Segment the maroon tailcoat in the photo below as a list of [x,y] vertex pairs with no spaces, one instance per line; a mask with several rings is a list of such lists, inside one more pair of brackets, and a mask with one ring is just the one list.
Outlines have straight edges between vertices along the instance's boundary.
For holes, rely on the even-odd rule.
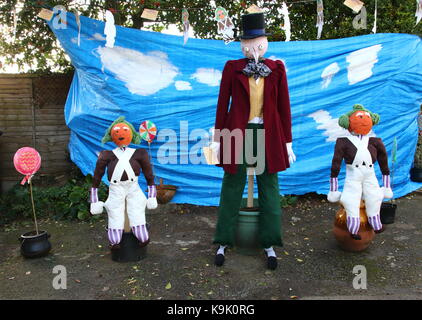
[[[273,71],[264,79],[264,100],[263,113],[265,133],[265,145],[266,167],[268,173],[274,173],[285,170],[289,165],[286,143],[292,142],[290,101],[289,96],[287,79],[284,64],[279,60],[264,59],[264,63]],[[250,103],[249,78],[241,72],[246,66],[248,59],[243,59],[227,61],[223,71],[217,107],[215,126],[216,130],[228,129],[229,130],[240,129],[243,134],[248,123],[250,111]],[[232,174],[236,173],[237,166],[235,161],[241,153],[242,145],[235,147],[235,139],[231,139],[231,143],[224,144],[223,138],[218,139],[216,134],[216,139],[220,144],[220,150],[219,154],[220,164],[217,165],[223,167],[224,171]],[[230,163],[222,163],[226,152],[231,152]]]

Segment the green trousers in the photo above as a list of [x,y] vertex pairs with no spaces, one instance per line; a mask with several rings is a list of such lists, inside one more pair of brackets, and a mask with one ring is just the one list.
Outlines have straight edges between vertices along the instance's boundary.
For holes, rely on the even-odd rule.
[[[235,238],[238,217],[247,178],[247,169],[248,165],[244,161],[238,165],[236,174],[230,174],[225,172],[222,185],[216,231],[214,237],[214,243],[224,245],[233,246]],[[259,220],[259,238],[260,244],[264,249],[273,246],[282,246],[281,215],[280,197],[279,192],[278,177],[277,173],[269,174],[265,168],[264,172],[256,176],[258,188],[258,202],[260,211]],[[257,146],[258,142],[256,133],[258,129],[263,129],[263,125],[255,124],[248,124],[247,129],[253,129],[253,148],[254,156],[257,155]],[[249,144],[245,142],[245,146]],[[244,151],[248,148],[244,147]]]

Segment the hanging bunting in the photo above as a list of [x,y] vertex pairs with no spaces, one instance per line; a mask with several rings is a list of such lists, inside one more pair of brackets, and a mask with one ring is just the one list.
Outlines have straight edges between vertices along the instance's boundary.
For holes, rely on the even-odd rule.
[[37,16],[45,20],[50,21],[52,19],[53,15],[53,11],[43,8],[42,8],[38,14]]
[[375,5],[374,20],[374,25],[372,31],[375,34],[377,31],[377,0],[375,0]]
[[291,35],[291,26],[290,21],[288,8],[285,2],[282,3],[281,14],[283,15],[284,19],[284,25],[282,26],[282,30],[284,30],[286,35],[286,40],[284,41],[290,41]]
[[214,20],[217,21],[218,31],[217,29],[218,34],[221,34],[226,45],[231,42],[234,41],[234,30],[233,32],[234,26],[232,20],[229,16],[226,10],[222,7],[217,7],[215,11],[215,15]]
[[158,16],[158,12],[157,10],[149,9],[145,8],[142,13],[141,18],[153,21],[157,21],[156,20]]
[[417,18],[416,25],[419,23],[422,18],[422,0],[416,0],[417,4],[417,8],[416,10],[415,17]]
[[320,39],[321,37],[323,27],[324,23],[323,6],[323,0],[317,0],[317,22],[316,27],[317,25],[318,29],[317,39]]
[[344,5],[345,5],[353,10],[355,13],[359,13],[359,12],[362,8],[364,5],[364,3],[362,1],[358,0],[346,0],[345,2],[344,0]]
[[74,11],[76,21],[78,28],[78,38],[77,43],[79,47],[80,45],[80,41],[81,27],[80,16],[78,11],[77,10],[77,9],[72,10]]
[[262,9],[257,6],[254,4],[250,6],[247,10],[247,12],[251,14],[254,13],[258,13],[262,12]]
[[116,32],[114,17],[112,12],[108,10],[106,10],[106,21],[105,26],[104,33],[106,36],[106,42],[105,46],[109,48],[113,48],[114,47]]
[[186,8],[182,9],[182,15],[183,29],[184,41],[184,45],[186,44],[188,40],[189,30],[190,25],[189,24],[189,14],[187,10],[188,9],[184,9]]

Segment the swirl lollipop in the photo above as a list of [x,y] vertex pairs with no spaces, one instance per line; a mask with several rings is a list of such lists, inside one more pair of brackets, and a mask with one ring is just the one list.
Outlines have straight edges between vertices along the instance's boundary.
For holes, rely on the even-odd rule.
[[15,154],[13,159],[16,170],[25,176],[21,183],[23,186],[28,180],[29,184],[31,178],[39,169],[41,165],[41,158],[39,154],[35,149],[28,147],[23,147],[18,150]]
[[155,137],[157,133],[157,129],[154,123],[148,120],[147,120],[143,122],[142,122],[139,129],[139,132],[142,139],[148,142],[149,148],[149,156],[154,178],[155,179],[154,167],[152,162],[151,155],[151,150],[150,146],[152,141]]
[[146,141],[150,144],[155,137],[157,133],[157,129],[154,123],[148,120],[142,122],[139,129],[140,135],[142,139]]

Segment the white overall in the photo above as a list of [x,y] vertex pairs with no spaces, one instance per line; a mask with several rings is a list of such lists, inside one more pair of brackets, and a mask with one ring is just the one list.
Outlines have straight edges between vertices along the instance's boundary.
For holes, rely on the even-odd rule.
[[[113,173],[110,183],[109,190],[109,195],[104,205],[108,214],[108,225],[109,229],[124,229],[125,209],[126,204],[130,227],[132,227],[146,224],[145,215],[145,209],[147,201],[146,197],[140,188],[138,182],[138,178],[135,174],[131,166],[129,161],[136,150],[132,148],[126,148],[124,151],[119,148],[112,150],[118,159],[118,161]],[[121,181],[121,177],[125,171],[129,179],[126,181]]]
[[347,138],[354,144],[357,149],[357,152],[352,164],[346,164],[346,176],[344,188],[340,200],[346,211],[347,217],[359,218],[360,204],[362,198],[365,202],[366,211],[368,218],[370,218],[379,215],[381,203],[384,197],[383,192],[378,183],[375,173],[371,155],[368,149],[369,136],[351,136]]

